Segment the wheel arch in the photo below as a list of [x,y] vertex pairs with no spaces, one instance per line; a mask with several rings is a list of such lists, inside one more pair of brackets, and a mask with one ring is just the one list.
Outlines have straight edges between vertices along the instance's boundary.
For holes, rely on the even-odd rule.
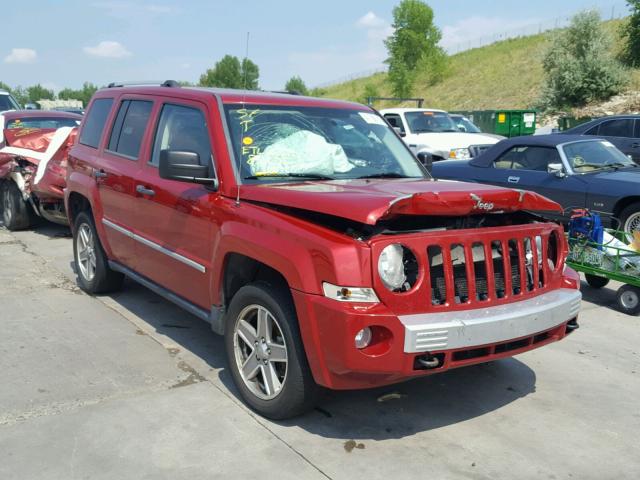
[[[613,215],[617,220],[621,220],[619,217],[622,211],[629,206],[635,203],[640,203],[640,195],[634,195],[630,196],[624,197],[617,201],[614,207],[613,211]],[[620,224],[617,228],[621,228]]]

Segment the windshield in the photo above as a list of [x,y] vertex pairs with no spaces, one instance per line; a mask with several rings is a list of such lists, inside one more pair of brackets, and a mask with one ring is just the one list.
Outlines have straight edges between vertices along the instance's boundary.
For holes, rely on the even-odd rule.
[[444,112],[422,111],[417,111],[415,112],[409,112],[405,113],[405,117],[411,132],[415,133],[434,132],[457,132],[458,129],[455,123],[448,114]]
[[308,107],[288,107],[264,105],[226,105],[225,109],[236,160],[242,180],[248,183],[272,180],[282,181],[288,178],[346,179],[384,177],[394,178],[409,177],[423,178],[427,175],[408,149],[381,117],[372,112],[343,109]]
[[473,123],[465,117],[461,116],[459,117],[454,117],[454,120],[459,129],[464,128],[463,131],[470,133],[482,133],[480,129]]
[[627,157],[610,142],[602,140],[595,140],[593,141],[581,141],[564,145],[562,148],[572,169],[577,173],[581,173],[608,168],[635,166],[634,162]]
[[11,95],[5,94],[0,94],[0,111],[14,110],[18,110],[20,108]]
[[57,129],[63,127],[74,127],[80,125],[80,120],[69,118],[41,117],[29,117],[26,118],[10,120],[5,127],[7,129],[27,128],[38,129]]

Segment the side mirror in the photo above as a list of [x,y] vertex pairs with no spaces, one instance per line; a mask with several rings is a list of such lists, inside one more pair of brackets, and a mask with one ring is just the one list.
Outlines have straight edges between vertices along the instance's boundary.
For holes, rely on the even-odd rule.
[[429,173],[432,173],[433,159],[433,158],[430,154],[422,152],[421,152],[417,154],[417,157],[420,162],[426,169]]
[[396,126],[392,127],[397,134],[401,137],[405,137],[406,135],[406,133],[402,131],[400,127],[394,127]]
[[561,163],[549,163],[548,166],[547,170],[549,174],[552,174],[558,178],[562,178],[566,177],[563,166]]
[[217,189],[217,179],[209,177],[209,167],[200,165],[199,160],[199,153],[187,151],[161,150],[160,154],[159,165],[159,174],[161,178],[185,182],[204,184],[211,184]]
[[458,128],[459,131],[462,132],[467,132],[467,130],[465,126],[461,125],[459,125]]

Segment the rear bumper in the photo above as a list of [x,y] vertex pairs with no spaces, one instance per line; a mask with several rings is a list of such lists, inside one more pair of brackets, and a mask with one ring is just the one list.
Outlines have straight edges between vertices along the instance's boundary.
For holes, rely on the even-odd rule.
[[[574,325],[580,306],[581,293],[574,289],[562,288],[519,302],[481,309],[400,316],[396,316],[383,304],[372,305],[340,303],[324,297],[292,291],[308,360],[316,382],[328,388],[337,389],[367,388],[394,383],[414,377],[515,355],[564,338]],[[373,348],[360,350],[355,347],[354,338],[359,329],[372,326],[384,328],[391,335]],[[432,355],[440,359],[437,368],[427,369],[420,366],[419,359]]]

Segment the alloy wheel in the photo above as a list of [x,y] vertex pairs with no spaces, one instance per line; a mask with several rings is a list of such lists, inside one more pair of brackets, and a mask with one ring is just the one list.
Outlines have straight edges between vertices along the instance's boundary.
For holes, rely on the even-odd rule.
[[640,232],[640,212],[636,212],[629,216],[626,221],[624,227],[624,231],[628,233],[632,233],[637,231]]
[[286,381],[288,361],[287,349],[282,329],[274,316],[263,306],[254,304],[246,307],[241,311],[235,323],[233,337],[234,354],[238,370],[245,385],[255,396],[263,400],[271,400],[278,396],[282,390]]
[[77,262],[81,274],[86,281],[91,282],[95,276],[96,268],[95,239],[91,228],[88,224],[84,223],[79,227],[76,239],[77,255],[76,264]]

